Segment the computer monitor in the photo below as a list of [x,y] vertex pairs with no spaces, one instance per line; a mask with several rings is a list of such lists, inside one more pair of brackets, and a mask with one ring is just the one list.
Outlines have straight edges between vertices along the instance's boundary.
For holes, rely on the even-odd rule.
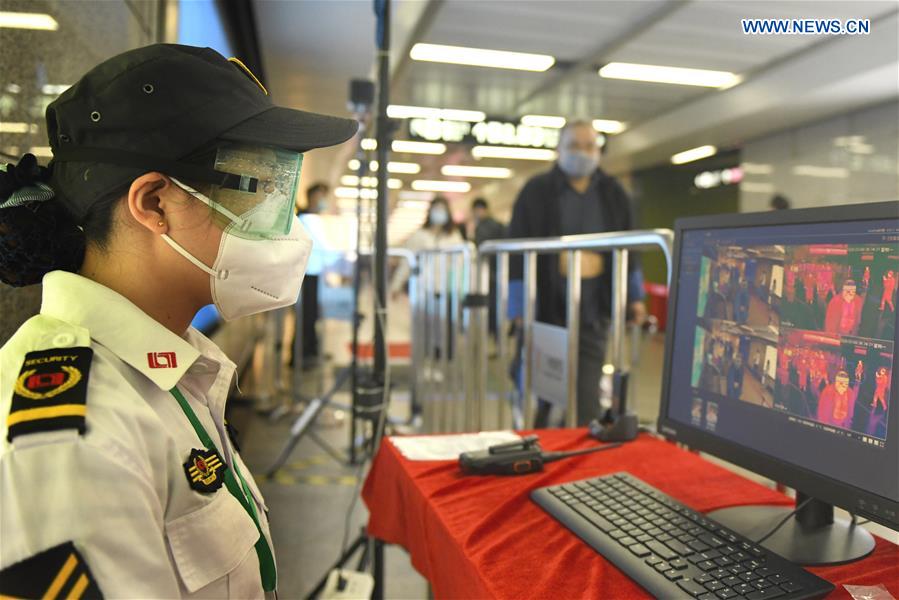
[[[836,564],[862,557],[873,549],[873,538],[853,521],[833,519],[834,505],[859,516],[899,530],[899,403],[897,395],[896,308],[899,283],[899,201],[801,210],[690,218],[677,221],[662,396],[658,431],[671,438],[796,489],[798,511],[763,545],[799,564]],[[774,528],[793,508],[752,506],[724,509],[709,516],[755,540]]]

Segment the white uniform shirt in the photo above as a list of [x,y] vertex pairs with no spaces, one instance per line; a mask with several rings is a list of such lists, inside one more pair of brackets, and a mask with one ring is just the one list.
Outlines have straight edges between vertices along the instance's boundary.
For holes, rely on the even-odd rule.
[[[261,526],[271,546],[264,501],[247,468],[233,448],[225,427],[223,410],[236,367],[216,345],[192,328],[179,338],[118,293],[81,276],[59,270],[45,275],[41,313],[26,322],[0,351],[0,538],[0,570],[70,540],[86,562],[104,597],[154,598],[205,597],[264,598],[255,544],[260,535],[254,521],[224,485],[209,494],[191,489],[183,466],[193,449],[205,450],[192,425],[169,390],[177,385],[230,469],[236,462],[254,497]],[[85,434],[73,429],[20,434],[8,443],[6,421],[15,384],[26,353],[36,350],[88,346],[94,351],[87,385]]]

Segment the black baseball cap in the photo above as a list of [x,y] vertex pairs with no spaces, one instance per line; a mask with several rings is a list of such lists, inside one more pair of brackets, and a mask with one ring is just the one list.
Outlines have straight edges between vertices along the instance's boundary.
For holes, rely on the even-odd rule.
[[62,192],[61,198],[76,217],[83,217],[92,204],[147,171],[159,171],[177,177],[214,183],[219,172],[183,160],[217,140],[275,147],[300,152],[341,143],[352,137],[358,129],[357,121],[276,106],[263,85],[238,59],[227,59],[213,49],[171,44],[156,44],[122,53],[96,66],[48,106],[46,113],[49,144],[53,152],[53,187]]

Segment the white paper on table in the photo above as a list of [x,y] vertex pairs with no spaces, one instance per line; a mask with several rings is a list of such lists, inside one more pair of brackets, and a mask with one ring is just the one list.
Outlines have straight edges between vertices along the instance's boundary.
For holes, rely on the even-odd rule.
[[519,435],[511,431],[486,431],[486,432],[445,435],[421,436],[390,437],[391,442],[403,455],[406,459],[417,461],[444,460],[456,460],[462,452],[468,452],[482,450],[494,445],[517,441],[521,439]]

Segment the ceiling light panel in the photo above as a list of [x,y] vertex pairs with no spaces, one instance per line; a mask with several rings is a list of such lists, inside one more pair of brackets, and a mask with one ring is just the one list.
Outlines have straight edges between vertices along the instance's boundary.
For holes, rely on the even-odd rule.
[[446,153],[446,148],[445,144],[439,143],[398,140],[392,142],[392,151],[399,153],[416,153],[434,155],[440,155]]
[[555,58],[548,55],[513,52],[485,49],[421,43],[416,43],[410,51],[410,56],[413,60],[463,65],[542,72],[550,68],[555,62]]
[[414,180],[411,186],[413,190],[420,191],[445,192],[451,192],[464,193],[470,191],[471,187],[470,183],[463,181],[422,180]]
[[506,179],[512,177],[512,170],[502,167],[487,167],[463,165],[444,165],[441,169],[441,173],[445,176],[468,177]]
[[8,28],[38,30],[55,31],[59,29],[59,24],[51,15],[43,13],[15,12],[9,11],[0,11],[0,28]]
[[567,120],[563,117],[559,116],[537,115],[526,115],[521,117],[520,122],[523,125],[528,126],[550,128],[563,128]]
[[533,160],[550,161],[555,160],[557,155],[556,151],[548,149],[525,148],[496,146],[474,146],[471,151],[473,158],[491,158],[510,159]]
[[605,78],[706,87],[719,88],[731,87],[739,81],[739,77],[734,73],[722,71],[629,63],[611,62],[599,69],[599,75]]
[[447,109],[398,105],[389,105],[387,111],[388,118],[401,119],[421,118],[426,119],[437,119],[457,121],[478,122],[485,120],[486,114],[480,111],[453,109]]
[[675,154],[671,156],[671,162],[674,164],[683,164],[712,156],[717,152],[716,147],[711,145],[706,145],[694,148]]

